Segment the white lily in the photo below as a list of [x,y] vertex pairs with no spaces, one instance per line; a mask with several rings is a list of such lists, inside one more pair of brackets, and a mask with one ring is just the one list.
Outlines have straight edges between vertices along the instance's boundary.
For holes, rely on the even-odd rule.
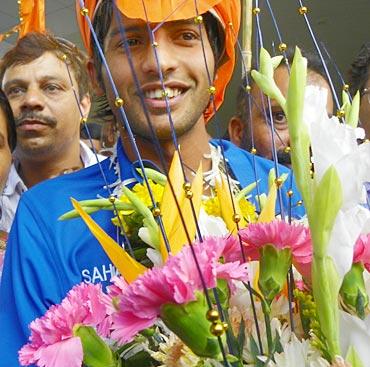
[[313,86],[307,86],[305,93],[305,104],[303,117],[309,132],[314,160],[316,183],[320,181],[329,167],[334,166],[339,176],[342,188],[343,201],[335,221],[328,245],[328,253],[334,260],[338,274],[341,280],[352,264],[353,250],[355,242],[360,234],[370,232],[370,211],[363,207],[364,199],[364,182],[370,181],[370,144],[357,145],[358,129],[346,124],[342,124],[336,117],[328,118],[326,110],[327,91]]
[[362,320],[355,316],[349,314],[341,310],[340,315],[340,341],[342,350],[347,353],[348,349],[352,346],[354,347],[357,354],[363,362],[369,363],[370,359],[370,351],[369,347],[370,343],[370,314],[364,319],[366,320]]

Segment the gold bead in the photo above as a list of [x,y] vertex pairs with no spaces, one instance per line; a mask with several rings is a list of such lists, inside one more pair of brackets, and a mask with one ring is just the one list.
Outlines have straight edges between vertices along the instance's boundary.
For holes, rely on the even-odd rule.
[[118,108],[123,106],[123,99],[119,97],[116,97],[115,102],[115,106],[118,107]]
[[183,188],[185,191],[189,191],[191,188],[191,183],[190,182],[186,182],[183,184]]
[[231,27],[233,27],[233,23],[230,21],[229,23],[228,21],[228,26]]
[[20,22],[23,22],[23,17],[21,17],[19,18]]
[[235,223],[239,223],[240,222],[242,218],[240,214],[236,213],[233,215],[233,220]]
[[215,336],[219,336],[223,335],[224,331],[223,325],[220,323],[215,323],[211,325],[210,330],[211,334],[213,334]]
[[203,21],[203,17],[200,15],[199,15],[194,18],[194,22],[197,24],[201,24]]
[[80,124],[85,124],[87,122],[87,118],[85,117],[81,117],[80,122]]
[[210,86],[208,89],[209,94],[214,95],[216,92],[216,88],[214,86]]
[[300,199],[297,203],[297,206],[302,206],[303,205],[303,201],[301,200]]
[[222,323],[222,324],[224,331],[227,331],[229,327],[229,325],[225,322]]
[[163,90],[162,93],[162,97],[164,100],[167,96],[168,98],[168,91],[167,90]]
[[337,109],[336,116],[339,118],[343,118],[345,115],[345,111],[341,109],[339,109],[338,111]]
[[344,84],[343,86],[343,90],[346,91],[350,90],[349,89],[349,85],[348,84]]
[[109,197],[109,201],[113,204],[115,202],[116,198],[115,196],[111,195]]
[[284,148],[284,152],[286,153],[290,153],[291,149],[288,145],[287,147]]
[[251,89],[252,89],[250,85],[246,85],[248,86],[245,86],[245,91],[248,93],[250,93]]
[[275,181],[276,187],[279,188],[282,186],[283,182],[284,181],[280,178],[276,178]]
[[256,15],[260,13],[260,8],[259,7],[255,7],[253,10],[254,15]]
[[152,209],[152,213],[154,217],[159,217],[161,215],[161,211],[160,208],[156,207]]
[[292,197],[293,195],[293,190],[288,190],[287,193],[288,197]]
[[87,8],[85,6],[83,9],[82,7],[80,11],[81,15],[86,16],[87,16],[89,12]]
[[155,40],[152,44],[152,46],[156,48],[157,46],[158,48],[158,44]]
[[251,151],[251,153],[255,155],[256,153],[257,155],[257,149],[256,148],[252,148]]
[[67,60],[67,56],[68,55],[64,54],[60,57],[63,61],[66,61]]
[[189,199],[191,199],[193,196],[193,192],[191,190],[187,190],[185,193],[185,197]]
[[207,320],[211,322],[214,322],[219,320],[219,314],[218,310],[214,309],[211,309],[207,311],[206,316]]
[[299,14],[303,15],[307,13],[308,12],[308,8],[305,6],[303,6],[298,9],[299,13]]
[[280,43],[278,47],[280,51],[280,52],[284,52],[287,48],[287,47],[286,43]]

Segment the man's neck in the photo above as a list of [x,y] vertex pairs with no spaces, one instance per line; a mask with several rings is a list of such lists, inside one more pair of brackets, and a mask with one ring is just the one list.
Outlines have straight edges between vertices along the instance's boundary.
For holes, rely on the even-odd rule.
[[[207,132],[204,125],[197,123],[192,129],[178,138],[178,144],[180,148],[180,152],[186,175],[189,179],[192,177],[191,172],[195,172],[198,168],[202,161],[202,166],[203,172],[211,169],[212,163],[209,159],[205,159],[204,155],[210,153],[209,141],[210,137]],[[146,159],[151,161],[155,164],[162,168],[162,164],[152,141],[149,141],[140,137],[136,137],[136,142],[142,159]],[[160,142],[162,153],[166,161],[167,167],[169,167],[175,150],[175,146],[172,140]],[[127,133],[121,131],[121,139],[126,153],[131,161],[136,161],[137,158],[133,150]]]
[[78,150],[76,147],[72,150],[68,150],[68,155],[55,156],[46,158],[44,157],[33,157],[33,159],[27,159],[23,157],[18,158],[18,162],[17,171],[27,188],[29,188],[47,179],[51,178],[83,168],[83,163],[80,157],[80,148],[78,144]]

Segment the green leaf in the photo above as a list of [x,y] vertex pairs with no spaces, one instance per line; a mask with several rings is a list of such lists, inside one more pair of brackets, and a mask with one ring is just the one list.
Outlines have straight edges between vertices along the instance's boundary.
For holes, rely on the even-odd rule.
[[151,238],[151,242],[156,249],[159,249],[160,234],[158,224],[157,224],[151,211],[131,190],[124,186],[122,186],[122,191],[134,206],[140,214],[144,217],[143,222],[144,226],[148,228]]
[[273,79],[273,64],[270,55],[267,50],[262,47],[261,46],[260,53],[260,73],[265,76],[269,79]]
[[100,338],[96,332],[93,327],[82,325],[76,325],[73,329],[73,334],[79,337],[81,341],[83,348],[83,361],[86,366],[91,367],[117,367],[117,362],[112,351],[106,343]]
[[252,70],[251,74],[256,83],[263,93],[270,97],[272,99],[276,100],[283,109],[285,113],[285,98],[280,90],[275,83],[273,79],[269,79],[264,75],[255,70]]
[[[165,185],[167,182],[167,178],[165,175],[158,171],[154,169],[148,168],[144,168],[145,173],[147,177],[147,178],[152,180],[158,184],[162,185],[160,186],[165,186]],[[143,176],[141,168],[137,168],[137,172],[143,177]]]
[[347,352],[346,360],[351,366],[352,367],[365,367],[353,346],[350,346]]
[[318,185],[315,192],[311,210],[308,214],[313,244],[314,256],[319,257],[325,257],[335,219],[342,205],[342,188],[339,176],[334,166],[330,166],[325,173]]
[[349,111],[348,115],[346,115],[346,123],[351,126],[355,128],[358,126],[359,117],[360,101],[360,94],[358,90],[352,101],[352,104]]
[[279,55],[277,56],[275,56],[271,58],[271,62],[272,62],[273,69],[276,69],[281,63],[283,59],[283,56]]
[[303,115],[304,97],[307,73],[307,60],[302,57],[300,50],[297,47],[295,53],[291,69],[286,105],[286,114],[288,122],[290,140],[292,165],[297,185],[303,199],[306,211],[309,212],[312,198],[311,195],[310,157],[310,141],[307,128],[303,121]]

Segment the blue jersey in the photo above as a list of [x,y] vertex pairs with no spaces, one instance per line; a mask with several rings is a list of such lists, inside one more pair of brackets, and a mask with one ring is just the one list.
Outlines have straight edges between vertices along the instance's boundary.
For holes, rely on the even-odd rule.
[[[106,183],[102,176],[101,169],[104,173],[108,184],[117,182],[118,176],[109,159],[101,163],[74,173],[43,182],[26,192],[20,201],[8,242],[0,291],[0,367],[18,366],[18,350],[27,342],[29,334],[28,324],[34,319],[43,315],[52,304],[60,303],[70,289],[81,281],[108,284],[117,271],[102,249],[80,218],[66,221],[57,221],[58,217],[71,209],[70,197],[80,200],[91,199],[100,196],[107,197]],[[267,176],[274,163],[252,155],[223,140],[222,142],[228,165],[234,177],[244,186],[255,181],[256,176],[260,179],[259,186],[260,192],[267,192]],[[109,211],[100,211],[91,216],[112,238],[117,238],[117,228],[111,222],[113,213]],[[136,172],[123,150],[121,144],[118,144],[118,159],[122,181],[136,176]],[[302,216],[304,208],[298,207],[295,212],[296,216]],[[286,188],[282,189],[285,207],[287,205]],[[290,171],[284,167],[280,166],[281,173]],[[212,144],[219,145],[221,141],[213,139]]]

